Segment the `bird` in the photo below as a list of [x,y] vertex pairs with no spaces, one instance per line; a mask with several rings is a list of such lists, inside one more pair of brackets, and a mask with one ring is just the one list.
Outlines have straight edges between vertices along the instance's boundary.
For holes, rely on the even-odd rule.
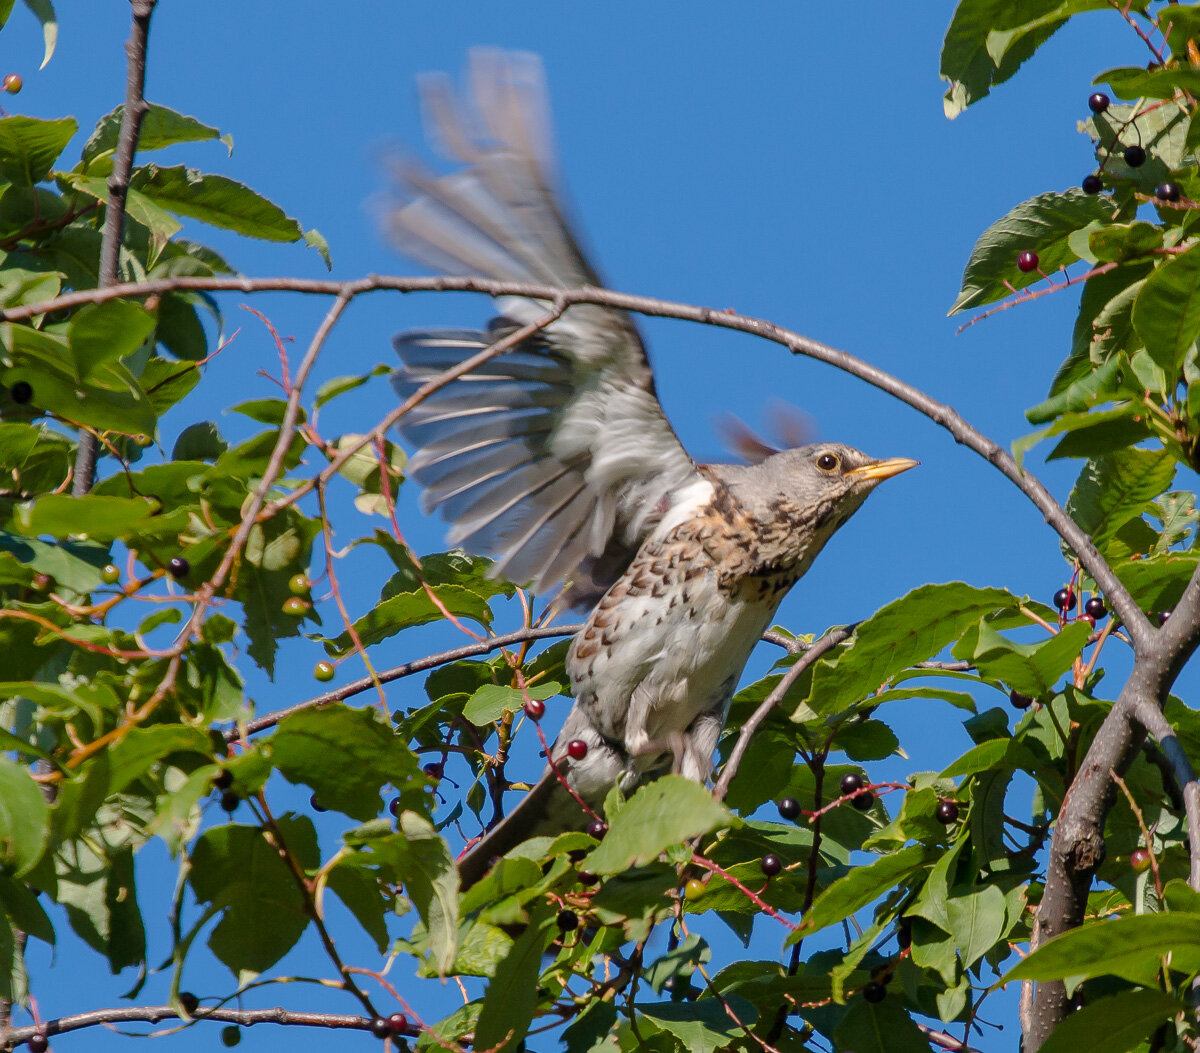
[[[757,456],[753,464],[699,464],[687,453],[660,406],[644,342],[629,314],[606,306],[578,304],[514,347],[433,392],[400,420],[400,434],[412,452],[407,473],[422,489],[421,508],[448,521],[448,543],[494,559],[490,572],[544,594],[557,587],[559,607],[591,611],[567,651],[566,667],[575,701],[548,753],[547,770],[515,808],[457,860],[461,890],[479,881],[496,860],[532,836],[588,827],[614,785],[625,794],[669,771],[705,783],[733,693],[751,652],[789,589],[804,575],[821,549],[879,483],[917,465],[911,458],[874,458],[842,443],[818,442]],[[479,49],[469,55],[469,98],[459,99],[447,74],[426,74],[418,83],[430,140],[462,167],[438,176],[412,160],[396,163],[397,193],[386,214],[386,228],[402,253],[442,273],[564,288],[603,285],[574,233],[557,187],[544,72],[536,55]],[[392,342],[402,364],[391,377],[400,398],[546,314],[548,303],[501,295],[497,315],[484,330],[437,329],[400,332]]]

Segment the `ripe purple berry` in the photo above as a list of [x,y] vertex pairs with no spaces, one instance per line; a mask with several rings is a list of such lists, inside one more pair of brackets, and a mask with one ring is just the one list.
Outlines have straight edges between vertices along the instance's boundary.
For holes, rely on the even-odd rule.
[[1098,92],[1092,94],[1088,100],[1089,107],[1093,113],[1099,114],[1106,111],[1110,103],[1109,97],[1103,93]]
[[876,798],[874,793],[870,791],[865,791],[854,797],[851,802],[854,808],[861,811],[869,811],[875,802]]
[[782,862],[776,854],[768,853],[761,858],[760,863],[760,867],[764,875],[769,878],[778,874],[783,868]]
[[540,700],[531,698],[523,704],[524,711],[529,718],[535,721],[539,721],[545,713],[545,704]]
[[1085,602],[1083,610],[1085,614],[1097,620],[1106,616],[1107,612],[1106,606],[1102,598],[1098,596],[1092,596]]
[[1018,255],[1017,262],[1018,269],[1022,272],[1027,273],[1036,270],[1039,264],[1039,258],[1037,253],[1027,250],[1022,252]]
[[935,813],[937,820],[942,823],[948,825],[956,821],[959,816],[959,808],[957,802],[950,800],[943,800],[938,803]]
[[1032,697],[1025,695],[1014,690],[1010,691],[1010,702],[1013,707],[1022,710],[1026,709],[1033,704],[1034,700]]
[[841,778],[840,785],[840,789],[843,796],[853,794],[861,790],[864,784],[861,776],[855,773],[848,773]]
[[609,828],[607,823],[600,819],[596,819],[589,824],[587,831],[590,836],[598,840],[602,840],[607,832]]
[[881,984],[875,981],[869,981],[862,989],[862,993],[864,998],[868,1003],[877,1004],[883,1001],[886,996],[886,988]]
[[801,809],[799,801],[793,797],[785,797],[777,802],[777,806],[780,816],[787,820],[795,820],[800,815]]
[[1157,198],[1162,201],[1175,203],[1179,201],[1181,196],[1181,192],[1178,184],[1171,182],[1164,182],[1156,187],[1155,193]]
[[1060,589],[1054,594],[1053,601],[1053,605],[1060,611],[1068,611],[1073,610],[1076,605],[1077,600],[1073,590],[1065,587]]
[[20,404],[27,404],[32,399],[33,393],[32,385],[25,381],[18,381],[10,387],[10,396],[15,403]]
[[171,558],[167,568],[170,575],[177,580],[184,578],[190,573],[190,563],[183,557],[177,556]]
[[1138,145],[1131,145],[1124,150],[1123,157],[1125,162],[1129,167],[1136,168],[1141,166],[1145,163],[1147,155],[1144,149]]
[[579,925],[579,917],[574,911],[567,909],[563,909],[558,912],[556,919],[556,924],[560,931],[566,932],[575,931]]
[[1082,181],[1081,186],[1085,193],[1092,195],[1100,193],[1103,188],[1102,180],[1098,174],[1093,173],[1086,176]]

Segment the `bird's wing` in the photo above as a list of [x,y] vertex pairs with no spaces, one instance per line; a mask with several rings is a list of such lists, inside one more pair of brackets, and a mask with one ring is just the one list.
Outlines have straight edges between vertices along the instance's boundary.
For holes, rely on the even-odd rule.
[[[578,304],[539,334],[433,393],[404,417],[399,429],[415,450],[408,471],[425,490],[424,507],[438,510],[451,524],[450,541],[497,558],[496,573],[543,591],[564,582],[571,605],[588,602],[618,577],[677,489],[696,477],[697,470],[661,410],[643,343],[631,318],[623,311]],[[389,231],[403,252],[442,272],[569,288],[599,283],[567,225],[552,186],[547,110],[541,63],[533,56],[484,51],[471,54],[472,113],[462,111],[445,77],[425,77],[420,87],[432,138],[468,167],[437,178],[410,164],[400,167],[401,188],[410,196],[388,216]],[[402,399],[446,370],[545,313],[546,303],[506,296],[497,302],[501,312],[485,332],[457,330],[409,332],[396,336],[394,347],[404,363],[392,379]]]

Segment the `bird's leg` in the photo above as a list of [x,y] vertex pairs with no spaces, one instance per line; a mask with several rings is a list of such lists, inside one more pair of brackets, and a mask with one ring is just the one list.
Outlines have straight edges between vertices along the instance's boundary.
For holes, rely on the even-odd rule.
[[706,781],[712,769],[712,756],[723,726],[725,706],[723,704],[697,716],[683,737],[686,750],[681,769],[681,774],[688,778],[701,783]]

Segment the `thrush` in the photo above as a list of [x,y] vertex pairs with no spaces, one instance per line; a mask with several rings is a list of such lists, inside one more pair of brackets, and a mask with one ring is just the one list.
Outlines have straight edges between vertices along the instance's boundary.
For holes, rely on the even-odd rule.
[[[582,827],[613,786],[625,792],[669,770],[704,782],[739,676],[783,597],[878,483],[917,464],[908,458],[876,459],[841,443],[818,443],[781,451],[750,465],[699,465],[688,455],[663,413],[643,342],[630,315],[607,307],[579,304],[532,337],[435,392],[403,418],[400,431],[414,451],[407,472],[423,488],[422,507],[448,520],[450,543],[495,558],[492,573],[542,592],[561,586],[560,604],[591,609],[565,660],[575,702],[553,746],[544,776],[509,815],[458,861],[461,885],[468,888],[501,856],[531,836]],[[432,140],[467,167],[438,178],[411,162],[399,167],[401,200],[388,216],[389,231],[403,252],[444,273],[569,288],[602,284],[580,249],[556,192],[541,63],[531,55],[472,52],[470,107],[460,105],[445,75],[426,76],[419,85]],[[546,312],[546,303],[504,296],[487,331],[447,329],[400,333],[393,342],[403,364],[392,379],[401,397]]]

